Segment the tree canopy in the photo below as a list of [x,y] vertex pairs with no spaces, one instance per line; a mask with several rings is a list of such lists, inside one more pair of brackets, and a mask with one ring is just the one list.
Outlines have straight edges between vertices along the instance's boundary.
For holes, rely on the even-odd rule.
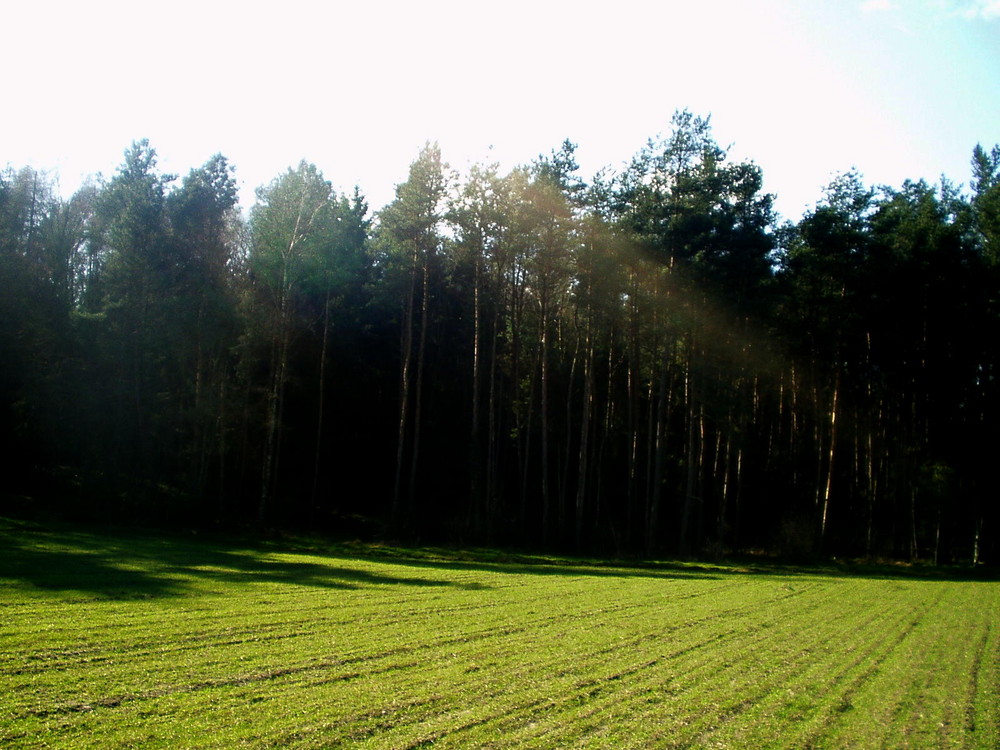
[[710,120],[682,111],[620,171],[582,177],[571,140],[508,173],[488,163],[454,174],[435,143],[420,150],[392,202],[372,216],[361,193],[339,194],[316,166],[304,160],[261,188],[248,212],[238,206],[234,167],[219,154],[181,179],[159,172],[156,151],[146,140],[131,144],[117,173],[61,199],[50,177],[25,167],[0,172],[0,312],[0,430],[12,465],[0,497],[7,511],[158,523],[291,526],[335,533],[651,555],[760,552],[996,563],[1000,552],[991,465],[1000,445],[991,424],[1000,416],[1000,146],[973,148],[967,189],[915,179],[900,186],[869,186],[855,170],[838,175],[799,221],[779,224],[759,165],[734,160],[713,138]]

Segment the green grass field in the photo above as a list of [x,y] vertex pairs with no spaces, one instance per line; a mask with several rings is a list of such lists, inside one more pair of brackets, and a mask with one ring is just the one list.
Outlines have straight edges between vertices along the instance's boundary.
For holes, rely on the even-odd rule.
[[187,538],[57,531],[0,521],[0,747],[209,747],[413,747],[988,748],[1000,747],[1000,582],[875,571],[765,569],[752,572],[724,566],[655,565],[628,567],[536,558],[532,560],[347,546],[321,552],[288,546],[210,542]]

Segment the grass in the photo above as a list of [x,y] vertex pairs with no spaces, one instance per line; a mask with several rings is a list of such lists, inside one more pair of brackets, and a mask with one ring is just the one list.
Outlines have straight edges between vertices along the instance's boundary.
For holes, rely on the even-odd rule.
[[666,564],[631,567],[609,563],[350,546],[328,549],[46,529],[6,521],[0,524],[0,746],[21,748],[208,747],[416,747],[993,748],[1000,746],[1000,641],[996,624],[1000,584],[972,577],[907,575],[884,567],[857,572]]

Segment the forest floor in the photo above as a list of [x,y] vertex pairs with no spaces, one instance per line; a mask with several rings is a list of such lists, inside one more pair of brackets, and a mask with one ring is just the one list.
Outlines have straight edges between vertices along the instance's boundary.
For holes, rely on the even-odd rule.
[[0,746],[23,748],[444,747],[741,748],[997,748],[1000,740],[1000,583],[980,577],[886,567],[859,569],[652,563],[643,566],[478,552],[279,542],[264,543],[120,532],[57,529],[0,520]]

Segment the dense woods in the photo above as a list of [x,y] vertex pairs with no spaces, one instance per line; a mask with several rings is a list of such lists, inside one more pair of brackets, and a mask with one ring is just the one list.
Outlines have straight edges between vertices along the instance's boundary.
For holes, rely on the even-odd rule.
[[814,208],[794,223],[779,223],[756,164],[734,161],[714,140],[708,120],[683,111],[620,170],[582,179],[570,142],[509,173],[487,163],[455,175],[434,144],[420,151],[390,203],[373,215],[359,191],[341,195],[315,166],[304,161],[259,189],[253,207],[239,209],[233,166],[218,155],[180,179],[160,172],[150,143],[133,143],[115,175],[61,198],[47,174],[9,167],[0,176],[0,426],[8,466],[0,497],[7,513],[49,512],[91,520],[303,528],[348,535],[534,547],[616,554],[703,556],[755,551],[948,562],[997,562],[1000,517],[992,463],[1000,454],[1000,346],[1000,147],[974,147],[966,189],[947,181],[871,187],[853,170],[834,179]]

